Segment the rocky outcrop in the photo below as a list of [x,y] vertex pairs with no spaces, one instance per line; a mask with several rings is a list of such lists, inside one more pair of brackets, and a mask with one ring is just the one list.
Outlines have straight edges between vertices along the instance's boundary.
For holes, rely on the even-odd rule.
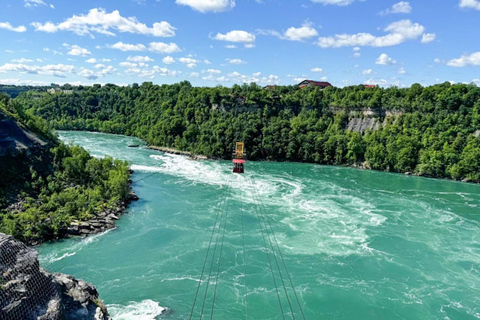
[[37,257],[37,252],[11,237],[0,233],[0,318],[7,320],[90,320],[107,320],[111,319],[102,300],[99,300],[98,292],[93,285],[68,275],[57,273],[53,274],[40,267]]
[[164,147],[152,146],[148,146],[149,149],[155,150],[166,153],[180,155],[188,156],[190,159],[195,160],[207,160],[208,158],[207,156],[201,155],[192,154],[191,152],[179,150],[172,148]]
[[364,134],[367,130],[372,131],[377,130],[379,129],[381,125],[377,118],[352,118],[349,122],[347,126],[347,131],[358,132]]
[[3,156],[9,153],[13,155],[23,151],[28,151],[33,148],[48,146],[48,142],[18,123],[10,116],[0,110],[0,156]]
[[474,137],[480,138],[480,130],[477,130],[474,135],[476,136]]

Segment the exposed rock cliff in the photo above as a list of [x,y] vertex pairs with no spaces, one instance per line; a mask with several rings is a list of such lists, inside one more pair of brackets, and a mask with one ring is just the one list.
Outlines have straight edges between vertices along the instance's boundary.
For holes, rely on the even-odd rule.
[[33,319],[44,320],[90,320],[110,320],[106,307],[98,297],[98,293],[94,286],[82,280],[77,280],[71,276],[57,273],[53,274],[40,267],[37,257],[37,252],[11,237],[0,233],[0,318],[7,320],[29,320]]

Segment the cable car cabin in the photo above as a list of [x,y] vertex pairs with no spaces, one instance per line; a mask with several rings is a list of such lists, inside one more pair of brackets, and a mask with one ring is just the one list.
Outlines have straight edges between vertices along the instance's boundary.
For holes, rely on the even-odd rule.
[[233,173],[237,173],[242,174],[244,173],[245,155],[244,150],[244,143],[242,142],[237,142],[236,145],[236,149],[234,154],[233,165]]

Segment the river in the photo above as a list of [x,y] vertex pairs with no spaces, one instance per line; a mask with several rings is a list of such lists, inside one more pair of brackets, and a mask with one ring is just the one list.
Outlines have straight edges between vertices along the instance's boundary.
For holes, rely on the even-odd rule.
[[[141,199],[131,204],[114,230],[98,235],[43,244],[39,248],[41,265],[51,271],[71,274],[94,284],[115,320],[132,319],[189,319],[202,270],[204,274],[195,305],[192,319],[199,319],[203,308],[203,318],[211,318],[213,298],[215,301],[213,319],[245,319],[248,308],[248,319],[284,319],[329,319],[480,319],[480,186],[476,185],[349,168],[295,163],[247,162],[245,175],[232,175],[230,161],[192,161],[183,156],[169,155],[147,149],[142,141],[131,137],[85,132],[59,132],[62,140],[81,145],[96,157],[110,156],[129,161],[136,172],[132,175],[133,189]],[[140,148],[127,148],[131,144],[140,144]],[[171,310],[160,316],[165,306]],[[209,256],[203,268],[210,242]]]

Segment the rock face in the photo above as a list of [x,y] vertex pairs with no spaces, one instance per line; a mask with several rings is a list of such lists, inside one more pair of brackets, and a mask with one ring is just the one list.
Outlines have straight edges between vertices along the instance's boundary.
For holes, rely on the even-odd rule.
[[347,127],[347,131],[350,131],[362,133],[362,134],[366,132],[367,130],[372,131],[378,130],[380,128],[380,124],[378,120],[374,118],[352,118],[349,122],[349,123]]
[[99,300],[97,291],[93,285],[64,274],[52,274],[40,267],[37,257],[37,252],[11,237],[0,233],[0,318],[7,320],[84,320],[111,320],[103,301]]

